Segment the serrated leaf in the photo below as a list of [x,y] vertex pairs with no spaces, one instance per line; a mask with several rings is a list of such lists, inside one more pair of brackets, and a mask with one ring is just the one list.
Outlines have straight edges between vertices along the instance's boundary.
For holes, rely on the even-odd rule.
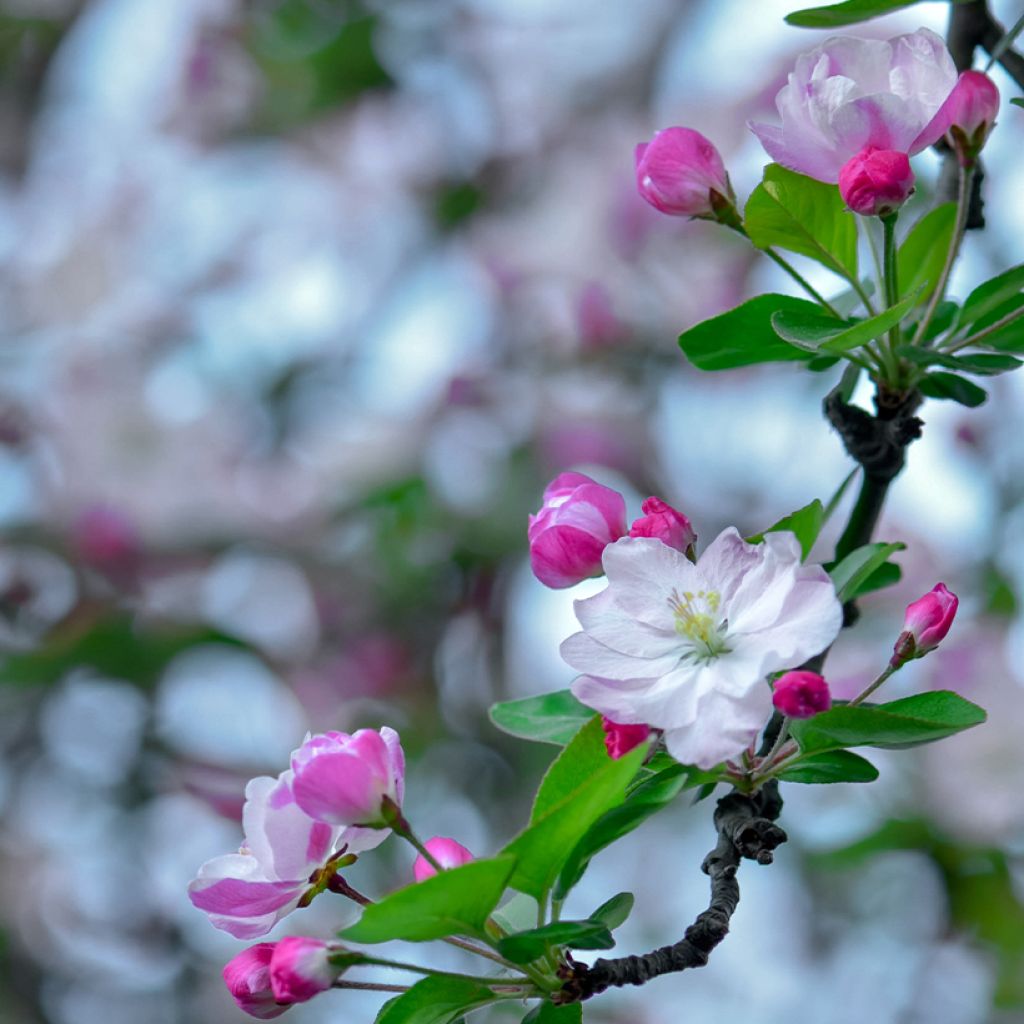
[[385,1004],[378,1015],[375,1024],[451,1024],[466,1012],[488,1004],[496,999],[495,993],[490,989],[478,983],[448,975],[437,975],[424,978],[415,984],[406,992]]
[[924,349],[911,346],[901,346],[896,353],[919,366],[940,366],[963,373],[991,376],[1014,370],[1024,365],[1020,359],[1007,354],[985,353],[975,353],[957,356],[930,349]]
[[782,312],[772,315],[772,326],[779,336],[792,344],[809,347],[818,352],[842,353],[860,347],[885,334],[904,319],[918,299],[916,291],[894,306],[876,315],[852,324],[847,324],[817,312],[812,314],[801,311],[793,313]]
[[862,783],[874,781],[879,775],[877,768],[866,759],[847,750],[835,750],[808,755],[779,774],[778,778],[783,781],[808,784],[827,784],[845,782],[857,782]]
[[978,407],[987,400],[987,392],[975,383],[955,374],[940,371],[929,373],[917,383],[918,390],[925,396],[937,399],[951,400],[968,407]]
[[803,560],[807,559],[824,523],[824,510],[821,501],[816,499],[807,505],[782,518],[762,533],[746,538],[749,543],[757,544],[763,542],[766,533],[789,531],[795,534],[801,546]]
[[506,855],[484,860],[474,861],[459,867],[443,871],[425,880],[403,888],[364,908],[361,919],[340,933],[342,938],[361,943],[377,943],[391,940],[424,941],[454,935],[479,935],[484,931],[485,923],[503,894],[515,867],[515,857]]
[[937,284],[946,259],[955,224],[957,207],[954,201],[937,207],[918,220],[899,247],[897,255],[897,273],[901,296],[919,295],[922,300],[929,296]]
[[753,244],[762,249],[776,246],[811,258],[843,277],[857,278],[857,231],[854,217],[846,210],[837,188],[802,175],[776,164],[769,164],[765,169],[763,179],[748,199],[744,213],[744,225]]
[[599,921],[605,924],[610,931],[618,928],[628,918],[634,906],[635,898],[631,892],[623,892],[616,895],[601,905],[590,916],[590,920]]
[[495,704],[490,708],[489,715],[493,723],[504,732],[523,739],[565,745],[580,729],[584,723],[594,717],[594,711],[581,704],[568,689],[544,695]]
[[922,0],[846,0],[842,3],[799,10],[786,16],[785,21],[793,26],[812,28],[831,28],[853,24],[872,19],[915,4]]
[[906,548],[902,542],[887,543],[877,542],[857,548],[836,565],[828,570],[836,589],[838,599],[843,602],[853,599],[857,594],[861,586],[893,554]]
[[904,748],[935,741],[985,722],[986,714],[982,709],[951,691],[931,691],[879,705],[838,706],[813,718],[791,724],[791,731],[803,751],[814,752],[860,746],[887,748]]
[[1005,303],[1021,293],[1024,288],[1024,263],[1010,269],[994,277],[975,288],[964,302],[960,319],[961,326],[974,323],[992,313]]
[[541,927],[507,936],[498,942],[498,951],[507,959],[518,964],[527,964],[544,956],[550,948],[557,946],[579,949],[611,949],[614,945],[614,940],[607,925],[600,921],[587,920],[571,921],[567,920],[550,923]]
[[680,335],[679,345],[694,367],[708,372],[768,362],[803,360],[808,358],[808,354],[778,338],[771,324],[771,316],[778,311],[816,311],[819,307],[810,301],[771,292],[747,301],[731,310],[697,324]]

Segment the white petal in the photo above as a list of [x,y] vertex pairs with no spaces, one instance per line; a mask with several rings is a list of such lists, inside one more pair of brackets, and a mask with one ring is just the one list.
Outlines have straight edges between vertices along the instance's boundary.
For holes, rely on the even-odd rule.
[[696,721],[690,726],[665,731],[666,746],[670,754],[684,764],[693,764],[706,769],[742,753],[757,735],[769,719],[772,709],[770,688],[765,684],[755,688],[740,702],[714,692],[707,694],[701,701]]
[[579,632],[566,639],[559,648],[563,659],[577,671],[606,678],[622,680],[660,676],[672,671],[679,664],[679,653],[675,652],[658,658],[641,658],[622,653],[595,640],[587,632]]
[[679,636],[674,629],[661,629],[627,615],[614,601],[611,586],[591,598],[578,600],[573,604],[577,618],[589,636],[608,647],[632,656],[646,658],[658,658],[681,650],[682,646]]
[[732,601],[746,574],[758,565],[762,557],[758,550],[759,546],[746,543],[735,527],[729,527],[717,536],[700,556],[697,565],[700,574],[706,582],[705,587],[715,591],[720,595],[723,608],[731,608]]
[[762,544],[756,546],[756,560],[744,574],[726,608],[729,624],[728,632],[730,637],[737,633],[752,632],[762,629],[777,621],[784,604],[795,583],[801,564],[801,548],[794,534],[787,531],[767,534]]
[[657,728],[673,728],[693,721],[698,713],[698,704],[702,691],[699,681],[701,670],[693,666],[681,666],[676,670],[656,678],[610,679],[583,675],[573,683],[572,690],[577,699],[615,721],[625,724],[647,724]]

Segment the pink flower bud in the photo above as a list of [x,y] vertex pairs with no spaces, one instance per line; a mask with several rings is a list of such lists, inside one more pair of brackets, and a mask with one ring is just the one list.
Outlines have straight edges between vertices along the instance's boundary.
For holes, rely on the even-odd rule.
[[902,632],[895,645],[890,664],[897,668],[912,659],[922,657],[936,647],[947,635],[957,611],[958,598],[940,582],[929,593],[907,606]]
[[342,968],[332,966],[329,959],[331,948],[325,942],[309,937],[289,936],[276,943],[270,961],[270,982],[274,998],[280,1003],[294,1003],[303,1002],[328,989],[342,972]]
[[640,195],[658,210],[666,214],[724,220],[732,210],[732,219],[738,220],[734,205],[734,195],[720,154],[708,139],[694,130],[682,127],[671,127],[656,133],[650,143],[638,145],[635,152],[637,185]]
[[793,670],[784,674],[774,683],[773,704],[778,711],[791,718],[806,719],[828,710],[831,706],[831,697],[829,687],[824,678],[817,673],[801,670]]
[[843,199],[850,210],[863,216],[885,216],[894,213],[913,192],[915,179],[906,153],[897,151],[880,149],[869,146],[848,161],[839,172],[839,188]]
[[265,1020],[277,1017],[284,1013],[289,1004],[278,1001],[271,986],[270,967],[276,943],[264,942],[250,947],[230,960],[224,967],[222,973],[226,986],[239,1007],[245,1012],[256,1018]]
[[972,166],[990,134],[998,113],[1000,98],[997,86],[987,75],[978,71],[968,70],[961,73],[956,85],[936,116],[937,120],[944,120],[948,125],[946,137],[964,166]]
[[633,522],[629,532],[630,537],[650,537],[658,539],[669,546],[686,553],[696,541],[696,534],[689,519],[667,503],[656,497],[650,496],[642,504],[643,516]]
[[616,761],[647,740],[651,732],[650,726],[643,724],[630,725],[617,723],[602,715],[602,725],[605,735],[605,745],[609,756]]
[[[474,860],[472,853],[454,839],[442,837],[434,837],[424,844],[426,848],[443,869],[455,868]],[[418,883],[438,873],[435,868],[425,857],[421,855],[416,858],[413,869],[415,879]]]
[[528,532],[531,566],[536,577],[548,587],[561,588],[571,586],[586,578],[602,574],[601,557],[605,547],[626,534],[625,503],[622,495],[582,474],[569,472],[557,476],[544,492],[543,506],[536,516],[530,516]]
[[404,756],[397,732],[385,726],[380,731],[360,730],[351,736],[339,731],[310,737],[292,756],[292,789],[297,806],[312,818],[335,825],[355,825],[373,828],[387,828],[385,800],[400,808],[404,792]]

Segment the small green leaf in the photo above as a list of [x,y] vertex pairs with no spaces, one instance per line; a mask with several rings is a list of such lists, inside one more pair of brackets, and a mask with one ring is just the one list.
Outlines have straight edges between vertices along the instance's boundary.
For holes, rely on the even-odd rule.
[[609,930],[613,930],[621,925],[627,919],[633,908],[635,899],[633,894],[629,892],[622,892],[611,898],[594,911],[590,916],[590,920],[599,921],[605,924]]
[[498,949],[502,956],[518,964],[527,964],[544,956],[551,947],[562,946],[578,949],[611,949],[614,945],[614,940],[607,925],[600,921],[583,920],[579,921],[559,921],[505,937],[498,942]]
[[807,558],[821,530],[824,520],[824,510],[821,501],[816,499],[809,504],[781,519],[762,533],[746,538],[749,543],[757,544],[763,542],[766,533],[789,531],[795,534],[801,546],[803,561]]
[[424,978],[407,991],[384,1005],[377,1017],[375,1024],[450,1024],[465,1013],[494,1001],[496,997],[492,990],[478,983],[448,975],[437,975]]
[[582,1003],[575,1003],[558,1006],[546,1001],[532,1009],[522,1020],[521,1024],[582,1024]]
[[750,300],[731,310],[697,324],[680,335],[679,344],[689,361],[700,370],[713,371],[768,362],[803,360],[808,357],[805,352],[781,340],[772,328],[771,316],[780,311],[816,311],[820,307],[809,301],[779,294],[769,293]]
[[854,216],[847,211],[837,188],[802,175],[776,164],[769,164],[765,169],[762,182],[749,197],[744,213],[744,225],[752,243],[762,249],[776,246],[811,258],[844,278],[857,278],[857,230]]
[[424,941],[454,935],[479,935],[505,889],[515,866],[515,857],[506,855],[471,862],[462,866],[441,872],[425,880],[403,888],[364,908],[361,919],[340,933],[342,938],[362,943],[375,943],[398,939],[409,941]]
[[838,506],[847,490],[859,471],[859,468],[853,468],[840,484],[829,500],[824,509],[823,516],[823,525],[828,522]]
[[991,376],[1014,370],[1024,365],[1020,359],[1006,354],[978,353],[956,356],[930,349],[924,349],[911,346],[903,346],[896,350],[898,354],[917,365],[926,366],[941,366],[964,373]]
[[[1024,352],[1024,317],[1018,316],[975,343],[983,347],[1006,352]],[[1017,295],[1005,301],[993,310],[977,320],[970,328],[971,335],[992,327],[1004,318],[1024,308],[1024,295]]]
[[835,586],[838,599],[843,602],[853,599],[861,587],[871,576],[892,554],[905,549],[905,544],[898,542],[890,543],[876,542],[858,548],[845,557],[839,564],[829,568],[829,572]]
[[1024,288],[1024,263],[1010,269],[983,283],[973,290],[964,303],[959,324],[965,326],[986,317],[1008,301],[1019,295]]
[[805,9],[791,13],[785,17],[785,21],[793,26],[812,28],[831,28],[853,24],[872,19],[915,4],[922,0],[845,0],[845,2],[832,5]]
[[914,746],[944,738],[984,722],[987,714],[980,708],[951,691],[931,691],[879,705],[838,706],[811,719],[792,723],[791,730],[803,751],[814,752],[860,746],[899,748]]
[[917,300],[916,292],[894,306],[876,315],[852,324],[844,324],[834,318],[815,313],[797,312],[778,312],[771,317],[772,325],[778,335],[792,344],[810,347],[819,352],[845,352],[862,346],[886,333],[906,316]]
[[884,562],[856,587],[855,592],[851,595],[851,599],[892,586],[899,582],[902,576],[902,571],[899,565],[891,562]]
[[901,296],[918,295],[923,299],[931,294],[937,284],[948,253],[956,218],[957,203],[951,202],[936,207],[917,221],[899,248],[897,256],[897,271]]
[[877,769],[865,758],[846,750],[836,750],[812,754],[800,760],[779,774],[778,778],[784,781],[809,784],[826,784],[844,782],[870,782],[876,780],[879,774]]
[[972,382],[955,374],[940,371],[929,373],[918,382],[917,386],[921,393],[931,398],[952,400],[968,407],[978,407],[987,400],[987,394],[985,390]]
[[568,689],[556,692],[493,705],[489,712],[491,720],[502,731],[523,739],[565,745],[594,714],[593,710],[582,705]]
[[1012,97],[1009,102],[1014,105],[1021,107],[1024,107],[1024,98],[1020,97]]

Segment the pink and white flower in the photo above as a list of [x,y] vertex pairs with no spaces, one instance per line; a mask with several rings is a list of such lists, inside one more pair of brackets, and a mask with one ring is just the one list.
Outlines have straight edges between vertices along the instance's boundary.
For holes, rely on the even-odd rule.
[[288,936],[275,943],[270,963],[270,982],[274,998],[281,1003],[295,1003],[307,1001],[316,995],[331,988],[334,982],[343,973],[343,968],[334,966],[330,962],[331,947],[321,940],[302,936]]
[[290,1004],[277,999],[271,987],[270,966],[276,943],[264,942],[255,945],[238,954],[225,965],[222,971],[224,982],[239,1008],[255,1018],[264,1020],[276,1018],[285,1012]]
[[[423,843],[426,848],[443,869],[451,869],[468,863],[474,859],[472,853],[464,846],[455,840],[447,837],[435,837]],[[416,858],[413,869],[415,880],[419,882],[438,874],[436,869],[425,857],[421,855]]]
[[801,545],[791,532],[771,532],[759,546],[745,542],[734,527],[717,536],[694,565],[680,552],[652,538],[625,538],[605,549],[603,562],[609,585],[597,596],[574,603],[583,630],[562,643],[562,657],[583,675],[572,684],[577,699],[616,722],[663,729],[668,751],[681,762],[708,768],[743,751],[763,726],[772,712],[772,693],[765,676],[803,661],[829,646],[840,630],[843,614],[831,580],[822,567],[801,564]]
[[913,155],[933,144],[944,134],[949,124],[939,112],[957,81],[956,67],[940,36],[925,28],[886,41],[834,36],[797,59],[796,67],[775,99],[782,124],[751,123],[751,127],[772,159],[785,166],[823,182],[836,183],[843,165],[868,147]]
[[659,211],[672,215],[717,219],[721,212],[733,208],[735,199],[722,157],[713,143],[700,133],[690,128],[674,126],[656,132],[651,142],[637,145],[635,152],[635,166],[637,186],[640,195]]

